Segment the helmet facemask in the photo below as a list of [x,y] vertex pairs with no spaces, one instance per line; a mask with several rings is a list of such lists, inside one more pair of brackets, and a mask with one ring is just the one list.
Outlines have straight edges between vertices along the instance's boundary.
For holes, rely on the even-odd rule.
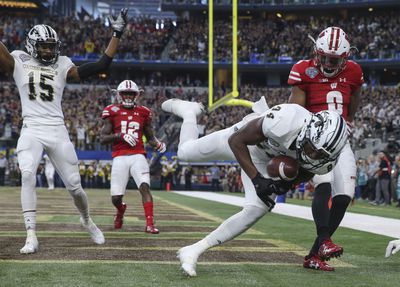
[[120,90],[119,95],[122,105],[126,108],[133,108],[136,104],[135,99],[139,96],[139,92],[133,91],[121,91]]
[[326,78],[327,77],[333,77],[337,75],[345,66],[347,61],[347,57],[334,56],[326,54],[322,52],[316,51],[315,59],[317,66],[319,66],[320,70]]

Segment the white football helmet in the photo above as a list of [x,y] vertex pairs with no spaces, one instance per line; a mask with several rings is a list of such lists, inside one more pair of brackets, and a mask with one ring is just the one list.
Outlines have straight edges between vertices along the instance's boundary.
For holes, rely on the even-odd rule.
[[345,66],[348,58],[350,54],[351,48],[347,35],[341,28],[337,27],[328,27],[320,33],[317,39],[315,41],[310,35],[310,37],[314,42],[315,61],[320,70],[325,77],[333,77],[337,75]]
[[54,64],[57,60],[59,56],[60,52],[61,42],[59,39],[57,34],[54,29],[47,25],[42,24],[40,25],[35,25],[28,33],[26,38],[25,45],[26,50],[32,57],[36,59],[43,64],[47,65]]
[[124,80],[118,85],[117,90],[119,100],[125,108],[132,108],[136,105],[135,100],[143,90],[139,89],[136,83],[130,80]]
[[[296,147],[299,159],[303,167],[312,172],[320,169],[325,165],[336,162],[347,141],[347,128],[345,120],[336,112],[332,111],[322,111],[312,115],[310,121],[303,127],[296,140]],[[327,172],[335,166],[331,165]]]

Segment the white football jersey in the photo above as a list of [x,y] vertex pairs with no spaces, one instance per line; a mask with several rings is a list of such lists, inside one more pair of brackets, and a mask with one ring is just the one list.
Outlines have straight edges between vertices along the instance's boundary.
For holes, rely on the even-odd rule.
[[11,53],[15,61],[13,76],[19,91],[22,108],[22,115],[24,124],[43,125],[64,125],[64,118],[61,105],[62,97],[66,82],[67,74],[70,68],[74,66],[71,60],[65,56],[60,56],[55,64],[45,66],[24,51],[16,50]]

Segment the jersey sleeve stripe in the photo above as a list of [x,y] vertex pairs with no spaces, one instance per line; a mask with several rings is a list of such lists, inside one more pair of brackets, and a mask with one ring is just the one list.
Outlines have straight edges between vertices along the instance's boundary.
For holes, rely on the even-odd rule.
[[291,73],[292,75],[300,77],[300,73],[294,71],[290,71],[290,75]]
[[289,79],[291,79],[297,81],[301,81],[301,78],[296,77],[289,75]]

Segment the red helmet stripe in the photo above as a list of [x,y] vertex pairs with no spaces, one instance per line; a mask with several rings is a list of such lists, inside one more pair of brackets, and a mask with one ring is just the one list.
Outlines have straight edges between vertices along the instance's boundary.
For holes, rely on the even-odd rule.
[[336,28],[336,39],[335,46],[334,50],[337,51],[339,47],[339,41],[340,33],[340,29],[338,28]]
[[333,45],[334,33],[334,29],[332,29],[331,32],[329,44],[329,50],[331,50]]

